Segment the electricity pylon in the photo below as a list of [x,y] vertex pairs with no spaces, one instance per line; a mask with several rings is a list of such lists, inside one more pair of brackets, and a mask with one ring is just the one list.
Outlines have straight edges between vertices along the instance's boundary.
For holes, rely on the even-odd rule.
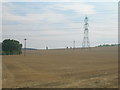
[[90,46],[89,35],[89,31],[88,27],[89,27],[88,21],[88,17],[86,16],[84,20],[85,24],[84,25],[84,36],[82,46],[84,48],[89,48]]

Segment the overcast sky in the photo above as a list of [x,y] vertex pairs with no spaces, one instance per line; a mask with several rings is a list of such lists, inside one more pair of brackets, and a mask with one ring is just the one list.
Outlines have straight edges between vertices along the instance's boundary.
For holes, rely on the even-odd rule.
[[73,45],[73,40],[77,41],[76,42],[76,46],[81,48],[83,39],[84,33],[83,35],[84,29],[83,27],[84,23],[84,19],[87,15],[89,19],[88,24],[89,22],[89,34],[90,42],[91,46],[93,46],[106,43],[117,43],[118,41],[118,3],[116,2],[18,2],[14,3],[8,2],[10,3],[3,3],[2,6],[2,12],[3,18],[2,16],[3,21],[2,24],[3,28],[2,30],[3,36],[3,40],[8,38],[18,40],[23,44],[24,44],[24,38],[27,38],[27,47],[32,48],[40,48],[38,49],[45,48],[47,45],[49,48],[53,48],[72,47]]

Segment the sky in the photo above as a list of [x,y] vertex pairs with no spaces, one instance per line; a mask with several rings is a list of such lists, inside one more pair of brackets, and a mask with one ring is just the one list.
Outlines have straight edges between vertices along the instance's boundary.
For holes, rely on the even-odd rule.
[[24,46],[24,38],[27,38],[27,47],[30,48],[45,49],[47,45],[50,48],[58,48],[73,47],[73,42],[75,39],[76,43],[76,47],[81,47],[82,45],[84,34],[84,19],[86,15],[90,21],[88,21],[89,25],[89,34],[90,46],[95,46],[101,44],[106,44],[117,43],[118,41],[118,3],[116,2],[89,2],[85,1],[87,2],[6,2],[2,3],[2,40],[7,39],[14,39],[20,41]]

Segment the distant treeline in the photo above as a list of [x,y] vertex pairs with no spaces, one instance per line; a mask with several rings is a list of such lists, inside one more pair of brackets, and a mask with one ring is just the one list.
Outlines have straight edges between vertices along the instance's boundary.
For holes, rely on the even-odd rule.
[[104,44],[102,45],[98,45],[98,47],[102,47],[113,46],[120,46],[120,44]]
[[[38,49],[32,48],[26,48],[26,50],[36,50]],[[22,48],[23,51],[25,48]]]

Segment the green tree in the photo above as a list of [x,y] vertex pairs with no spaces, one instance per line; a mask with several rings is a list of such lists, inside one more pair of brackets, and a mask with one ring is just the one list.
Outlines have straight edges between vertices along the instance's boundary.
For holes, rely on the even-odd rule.
[[20,42],[16,40],[13,40],[7,39],[3,41],[2,44],[2,54],[9,55],[17,54],[21,54],[22,52],[22,44],[18,43]]

